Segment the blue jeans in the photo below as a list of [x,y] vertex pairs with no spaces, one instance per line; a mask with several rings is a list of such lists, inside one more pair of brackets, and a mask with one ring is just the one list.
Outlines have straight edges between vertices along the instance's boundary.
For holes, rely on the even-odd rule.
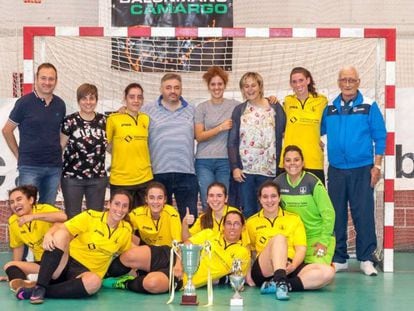
[[101,178],[80,179],[74,178],[61,178],[61,187],[64,200],[65,211],[69,219],[75,216],[81,212],[83,199],[85,196],[86,208],[101,211],[103,210],[105,202],[105,194],[108,182],[108,177],[103,177]]
[[18,185],[33,185],[37,187],[39,196],[38,203],[45,203],[55,205],[57,193],[61,175],[62,167],[51,167],[31,166],[27,166],[23,165],[18,167],[19,176],[18,177]]
[[210,184],[214,182],[218,182],[222,183],[226,186],[227,192],[229,189],[230,172],[229,159],[216,159],[212,158],[210,159],[196,159],[195,164],[196,173],[200,189],[200,195],[202,203],[203,210],[205,210],[207,206],[207,189]]
[[163,183],[167,190],[167,203],[172,205],[173,201],[173,194],[177,205],[177,207],[181,220],[182,220],[186,213],[186,207],[188,207],[192,216],[193,214],[196,219],[198,214],[197,208],[198,194],[198,184],[196,175],[192,174],[182,173],[165,173],[161,174],[154,174],[154,180]]
[[246,177],[244,182],[240,183],[240,192],[243,214],[246,219],[259,211],[259,205],[257,193],[259,186],[264,182],[269,180],[273,180],[274,178],[266,176],[254,174],[245,174]]
[[367,166],[351,169],[338,169],[329,165],[328,172],[328,192],[334,207],[336,213],[334,230],[336,238],[336,247],[333,262],[344,263],[349,257],[347,250],[348,208],[348,202],[356,233],[356,253],[358,261],[372,260],[372,255],[377,247],[377,242],[375,230],[374,202],[373,189],[370,185],[371,177],[371,166]]

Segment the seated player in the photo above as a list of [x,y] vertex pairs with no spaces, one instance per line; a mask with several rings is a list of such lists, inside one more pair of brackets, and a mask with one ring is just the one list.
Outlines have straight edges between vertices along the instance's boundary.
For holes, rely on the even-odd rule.
[[335,219],[335,212],[327,191],[319,178],[315,175],[304,170],[305,163],[301,149],[294,145],[290,145],[285,148],[283,156],[283,163],[285,171],[274,180],[281,187],[281,201],[284,210],[299,215],[304,224],[307,238],[307,250],[305,258],[305,263],[320,263],[331,264],[335,249],[335,238],[333,234]]
[[101,286],[102,278],[105,274],[114,255],[128,250],[131,246],[132,228],[124,219],[128,214],[132,200],[128,192],[124,190],[116,190],[110,200],[108,210],[103,212],[88,210],[59,225],[55,224],[45,235],[43,243],[44,253],[41,260],[39,274],[36,286],[32,288],[23,287],[17,290],[16,295],[17,299],[30,299],[31,304],[38,304],[43,303],[45,297],[52,298],[78,298],[87,297],[97,292]]
[[[30,185],[21,185],[9,191],[9,204],[13,213],[8,220],[9,225],[10,247],[13,253],[13,260],[6,263],[4,269],[8,277],[10,288],[14,291],[23,286],[33,287],[36,282],[27,280],[28,274],[37,274],[39,271],[39,263],[44,250],[42,247],[43,237],[55,222],[64,222],[67,218],[65,212],[49,204],[37,204],[37,187]],[[25,245],[32,251],[34,258],[34,262],[23,261],[23,254]]]
[[322,288],[331,282],[335,274],[333,268],[325,264],[305,264],[304,260],[306,252],[306,238],[304,226],[299,216],[285,211],[279,208],[280,198],[280,189],[278,185],[272,181],[268,181],[259,186],[258,197],[261,208],[259,212],[249,218],[247,222],[247,227],[252,245],[257,255],[256,259],[252,266],[251,275],[246,280],[249,285],[255,285],[261,288],[261,294],[271,293],[275,293],[278,300],[289,300],[288,291],[299,291]]
[[[168,292],[169,287],[170,247],[166,246],[151,246],[145,245],[132,248],[114,260],[109,269],[107,274],[108,278],[104,280],[103,286],[109,288],[125,289],[140,293],[147,293],[156,294]],[[208,240],[211,244],[211,259],[207,256],[202,256],[199,267],[192,280],[196,287],[200,287],[206,285],[208,280],[208,272],[210,269],[210,274],[213,281],[217,281],[221,278],[231,273],[232,265],[234,259],[240,259],[242,263],[242,270],[245,275],[250,264],[250,251],[241,243],[241,235],[244,225],[244,219],[241,213],[237,211],[230,211],[225,215],[223,220],[224,228],[223,232],[216,232],[210,229],[206,229],[201,231],[190,238],[189,242],[195,244],[203,244]],[[186,283],[186,277],[183,273],[180,260],[176,260],[174,264],[174,274],[175,280],[178,285],[177,288],[181,288],[182,284],[181,280]],[[132,269],[138,269],[139,273],[137,277],[129,275],[116,277],[128,273]]]
[[[227,202],[228,197],[225,185],[219,182],[214,182],[207,187],[207,198],[206,203],[207,205],[204,213],[194,221],[194,216],[190,214],[188,209],[182,223],[182,240],[185,241],[195,234],[205,229],[211,229],[217,232],[223,231],[224,217],[229,211],[239,211],[239,209],[228,205]],[[243,244],[248,246],[249,242],[247,231],[243,229],[242,236]],[[191,228],[188,226],[192,225]]]
[[167,199],[166,188],[162,183],[153,181],[148,184],[145,195],[146,205],[134,209],[130,212],[129,217],[133,227],[135,234],[139,237],[139,241],[134,241],[134,243],[138,245],[142,244],[159,246],[164,245],[171,246],[173,240],[180,241],[181,239],[181,224],[179,215],[177,211],[173,206],[166,204]]

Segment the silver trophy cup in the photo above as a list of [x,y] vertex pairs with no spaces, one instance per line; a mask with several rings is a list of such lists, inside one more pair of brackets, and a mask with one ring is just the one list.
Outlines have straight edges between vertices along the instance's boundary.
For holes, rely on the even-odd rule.
[[180,244],[179,246],[181,253],[181,257],[183,269],[187,276],[187,282],[184,288],[184,292],[182,296],[181,305],[198,305],[197,297],[194,284],[192,283],[192,279],[194,275],[198,269],[200,262],[201,250],[204,248],[200,245],[190,244]]
[[243,306],[243,299],[241,295],[240,296],[240,292],[243,288],[245,280],[245,277],[242,275],[232,275],[234,274],[230,275],[230,281],[231,285],[235,291],[235,292],[230,301],[230,305],[233,306]]
[[243,299],[241,295],[240,296],[240,292],[243,288],[245,282],[245,278],[242,272],[241,264],[240,260],[237,259],[233,261],[232,274],[230,274],[230,283],[235,292],[230,301],[230,305],[233,306],[243,306]]

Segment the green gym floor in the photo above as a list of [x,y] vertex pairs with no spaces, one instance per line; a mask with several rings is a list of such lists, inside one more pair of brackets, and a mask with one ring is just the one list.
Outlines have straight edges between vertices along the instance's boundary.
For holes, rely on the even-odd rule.
[[[335,310],[396,310],[401,311],[414,309],[414,253],[395,253],[395,273],[381,273],[376,277],[368,277],[359,272],[359,264],[354,260],[350,260],[350,271],[337,274],[333,283],[322,290],[297,293],[290,293],[290,301],[276,301],[273,295],[261,296],[257,288],[248,288],[241,294],[244,298],[244,307],[229,307],[229,301],[233,293],[229,287],[214,287],[214,305],[207,308],[202,306],[207,303],[206,288],[197,289],[200,305],[196,307],[180,306],[181,293],[176,293],[175,301],[169,305],[165,305],[170,295],[143,295],[121,290],[101,289],[98,294],[86,299],[47,299],[43,305],[32,305],[27,301],[18,301],[9,289],[7,282],[0,283],[0,311],[34,310],[39,311],[59,311],[63,310],[80,311],[124,311],[135,310],[139,311],[178,310],[254,310],[281,310],[285,311],[294,310],[316,311]],[[0,261],[1,267],[10,257],[10,253],[0,253]]]

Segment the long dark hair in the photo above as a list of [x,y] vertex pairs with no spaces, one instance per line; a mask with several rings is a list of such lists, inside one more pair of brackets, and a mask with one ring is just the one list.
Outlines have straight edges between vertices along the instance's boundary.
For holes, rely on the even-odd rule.
[[10,197],[12,193],[16,192],[17,191],[21,192],[27,199],[33,198],[33,206],[36,204],[37,200],[37,196],[38,192],[37,188],[33,185],[20,185],[8,191],[8,196]]
[[143,87],[138,83],[130,83],[124,90],[124,98],[126,99],[130,91],[130,90],[135,88],[140,89],[143,94],[144,92]]
[[[206,208],[205,213],[200,216],[200,224],[202,229],[213,228],[214,224],[213,213],[213,211],[209,205],[208,203]],[[226,198],[227,196],[227,190],[226,186],[222,183],[218,182],[213,182],[208,186],[207,191],[207,195],[212,187],[218,187],[222,189],[225,196]]]
[[315,83],[310,71],[303,67],[297,67],[293,68],[290,74],[290,82],[293,74],[300,73],[304,75],[305,77],[310,79],[310,82],[307,88],[308,88],[308,92],[312,94],[314,97],[318,96],[318,94],[315,87]]
[[297,152],[300,156],[302,161],[304,161],[304,158],[302,150],[298,146],[294,145],[290,145],[286,146],[284,151],[283,154],[283,158],[285,158],[285,157],[288,152],[293,152],[291,151]]
[[280,198],[280,187],[277,183],[272,180],[268,180],[264,182],[259,186],[257,193],[257,197],[259,202],[260,208],[264,208],[261,205],[260,200],[261,194],[264,188],[266,188],[270,187],[276,189],[278,195]]
[[[111,193],[109,201],[111,203],[114,199],[116,195],[125,195],[128,199],[129,202],[128,207],[128,211],[130,212],[133,207],[133,198],[131,194],[126,190],[122,189],[117,189]],[[132,226],[132,223],[130,219],[129,214],[126,214],[123,220],[127,222]]]

